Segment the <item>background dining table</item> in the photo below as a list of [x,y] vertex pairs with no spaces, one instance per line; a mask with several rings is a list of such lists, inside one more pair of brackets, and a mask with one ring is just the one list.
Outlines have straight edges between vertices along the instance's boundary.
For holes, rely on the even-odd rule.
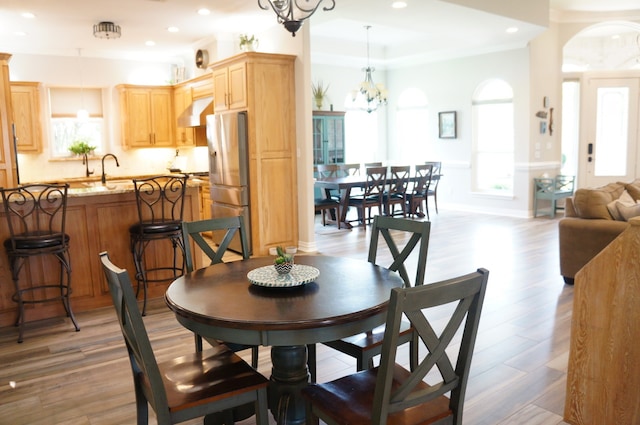
[[397,273],[365,261],[331,256],[305,256],[297,255],[294,276],[301,276],[297,272],[316,269],[319,274],[310,282],[296,285],[297,279],[277,278],[282,286],[261,286],[278,282],[261,279],[250,281],[247,275],[259,269],[273,268],[273,257],[259,257],[246,260],[218,264],[194,271],[176,279],[166,290],[165,301],[182,325],[204,337],[242,344],[271,346],[272,373],[269,391],[269,406],[278,423],[301,424],[305,421],[305,404],[299,397],[299,391],[309,382],[306,345],[338,339],[369,330],[384,323],[391,288],[402,286],[402,279]]
[[[353,226],[346,220],[349,204],[349,199],[353,188],[364,188],[367,182],[366,175],[349,175],[351,176],[337,177],[330,177],[315,179],[314,186],[323,190],[325,197],[330,197],[330,190],[338,190],[340,193],[340,217],[337,219],[341,222],[340,226],[350,230]],[[431,176],[431,181],[439,180],[443,176],[435,174]],[[414,182],[417,178],[413,176],[409,178],[409,182]]]

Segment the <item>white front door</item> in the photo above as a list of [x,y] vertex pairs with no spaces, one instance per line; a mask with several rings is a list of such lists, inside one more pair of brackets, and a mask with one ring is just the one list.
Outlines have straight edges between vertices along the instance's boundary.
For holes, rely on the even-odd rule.
[[618,181],[629,182],[640,176],[639,172],[638,125],[640,109],[639,104],[640,77],[616,77],[586,73],[583,82],[583,107],[580,143],[579,164],[581,187],[595,187]]

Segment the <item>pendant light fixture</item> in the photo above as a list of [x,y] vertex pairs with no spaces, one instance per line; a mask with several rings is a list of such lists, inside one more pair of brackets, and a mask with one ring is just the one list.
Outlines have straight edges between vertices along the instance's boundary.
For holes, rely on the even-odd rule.
[[81,121],[87,121],[89,117],[89,113],[87,109],[85,109],[84,104],[84,90],[83,77],[81,61],[81,53],[82,49],[78,47],[78,68],[80,76],[81,91],[80,94],[81,106],[79,110],[78,108],[77,115],[77,119]]
[[369,113],[376,110],[379,106],[387,104],[388,92],[384,85],[381,83],[375,84],[372,77],[372,73],[376,70],[370,64],[370,54],[369,31],[371,27],[368,25],[364,27],[367,32],[367,66],[361,70],[365,72],[365,80],[361,82],[358,89],[352,91],[353,101],[356,102],[360,96],[364,98],[362,103],[366,102],[367,103],[361,108]]
[[335,4],[335,0],[267,0],[265,4],[263,0],[258,0],[258,4],[261,9],[266,10],[270,7],[277,15],[278,22],[283,24],[286,29],[295,37],[295,33],[302,25],[304,20],[312,16],[321,4],[325,1],[329,5],[322,8],[326,11],[334,10]]

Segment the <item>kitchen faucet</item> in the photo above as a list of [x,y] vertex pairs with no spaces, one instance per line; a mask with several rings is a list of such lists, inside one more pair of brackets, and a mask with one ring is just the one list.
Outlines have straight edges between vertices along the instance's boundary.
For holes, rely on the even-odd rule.
[[117,168],[118,166],[119,168],[119,163],[117,158],[114,154],[108,153],[102,157],[101,163],[102,165],[102,170],[101,181],[104,186],[106,183],[106,175],[104,169],[104,164],[105,158],[109,157],[110,155],[115,160]]
[[84,153],[83,156],[83,165],[85,165],[86,169],[86,176],[87,178],[91,176],[90,175],[94,173],[94,170],[89,171],[88,164],[88,157],[86,153]]

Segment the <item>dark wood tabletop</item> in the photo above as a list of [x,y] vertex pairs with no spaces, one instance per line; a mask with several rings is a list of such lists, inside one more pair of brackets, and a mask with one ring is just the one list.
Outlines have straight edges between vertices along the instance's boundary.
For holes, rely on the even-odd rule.
[[331,340],[355,334],[372,328],[384,322],[390,290],[402,285],[402,280],[396,273],[362,260],[325,256],[305,256],[299,255],[294,258],[296,263],[316,267],[320,273],[316,281],[297,287],[277,288],[256,286],[248,281],[247,273],[256,268],[273,264],[273,257],[263,257],[220,264],[201,269],[179,278],[170,285],[165,296],[167,304],[184,326],[202,335],[237,343],[271,345],[297,345]]

